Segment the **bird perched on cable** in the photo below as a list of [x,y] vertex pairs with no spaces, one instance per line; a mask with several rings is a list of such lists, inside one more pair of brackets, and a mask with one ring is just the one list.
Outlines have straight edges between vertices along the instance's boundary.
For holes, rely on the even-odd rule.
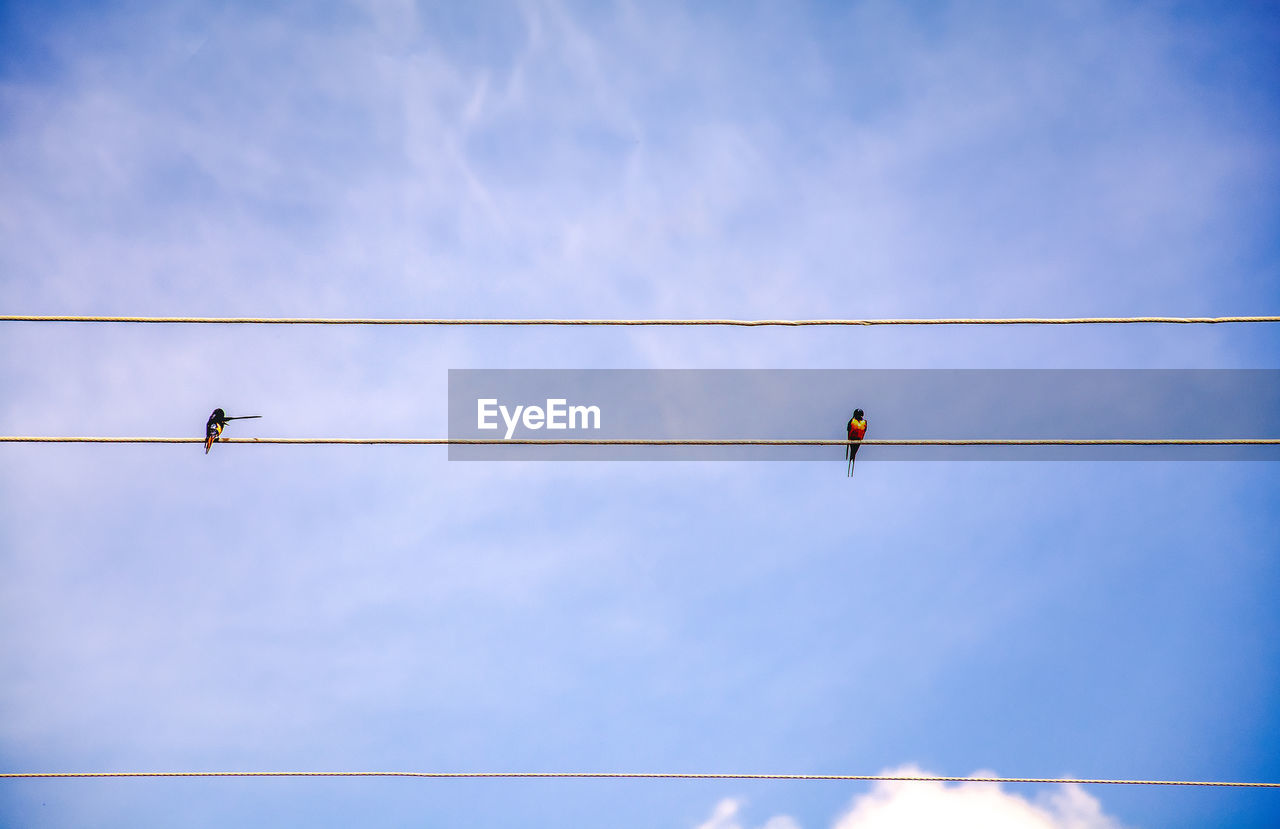
[[253,419],[258,418],[262,416],[244,416],[228,417],[222,408],[214,408],[206,424],[205,451],[207,455],[213,443],[219,439],[225,426],[228,421],[240,419]]
[[852,441],[861,441],[865,435],[867,428],[867,421],[863,410],[858,407],[853,413],[846,426],[847,440],[851,442],[846,445],[846,458],[848,462],[847,476],[853,475],[855,457],[859,448],[859,444]]

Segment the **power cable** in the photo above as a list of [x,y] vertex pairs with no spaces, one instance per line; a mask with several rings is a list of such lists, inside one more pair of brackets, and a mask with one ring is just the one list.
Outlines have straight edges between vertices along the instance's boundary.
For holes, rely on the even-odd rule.
[[928,782],[1091,785],[1166,786],[1258,788],[1280,788],[1280,783],[1270,782],[1083,778],[997,777],[966,777],[919,775],[766,774],[749,773],[613,772],[431,772],[375,771],[200,771],[196,772],[34,772],[0,773],[0,779],[205,778],[414,778],[437,779],[673,779],[821,781]]
[[86,323],[189,324],[286,325],[502,326],[725,326],[748,327],[782,326],[789,327],[816,326],[945,325],[1025,325],[1269,323],[1280,322],[1280,316],[1179,317],[1170,316],[1097,317],[1046,318],[1042,317],[998,318],[884,318],[846,319],[773,319],[749,320],[717,318],[697,319],[663,319],[483,318],[368,318],[147,316],[101,315],[0,315],[0,322],[61,322]]
[[[610,439],[394,438],[269,438],[221,438],[219,444],[332,445],[505,445],[528,446],[846,446],[853,444],[864,446],[1212,446],[1235,445],[1280,445],[1280,438],[1143,439],[1006,439],[967,438],[957,439],[868,439],[857,441],[826,439]],[[0,436],[0,443],[175,444],[204,443],[204,438],[188,437],[63,436]]]

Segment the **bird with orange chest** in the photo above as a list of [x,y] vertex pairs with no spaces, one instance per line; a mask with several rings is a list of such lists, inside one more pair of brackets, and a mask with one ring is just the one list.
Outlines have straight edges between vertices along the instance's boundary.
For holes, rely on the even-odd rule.
[[860,441],[864,438],[867,428],[867,421],[863,410],[858,407],[853,413],[846,426],[847,438],[850,443],[846,445],[847,476],[853,475],[855,457],[859,448],[858,444],[852,441]]
[[244,416],[228,417],[222,408],[215,408],[206,423],[205,453],[208,454],[212,446],[219,438],[228,421],[239,419],[253,419],[258,418],[262,416]]

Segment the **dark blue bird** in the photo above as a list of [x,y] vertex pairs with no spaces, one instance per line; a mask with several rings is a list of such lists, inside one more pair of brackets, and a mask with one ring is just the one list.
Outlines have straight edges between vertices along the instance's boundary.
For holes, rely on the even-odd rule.
[[215,408],[206,423],[205,451],[207,455],[214,442],[218,440],[227,422],[232,420],[260,418],[262,416],[244,416],[228,417],[222,408]]

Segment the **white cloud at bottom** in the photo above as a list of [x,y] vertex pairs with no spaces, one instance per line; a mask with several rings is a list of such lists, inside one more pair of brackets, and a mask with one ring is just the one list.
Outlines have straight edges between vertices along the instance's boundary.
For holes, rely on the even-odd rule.
[[[1123,829],[1122,824],[1102,811],[1100,802],[1079,786],[1064,785],[1030,799],[1004,790],[996,783],[944,783],[909,781],[878,782],[869,792],[855,797],[848,808],[832,825],[832,829],[913,829],[917,827],[944,826],[954,829]],[[708,819],[696,829],[745,829],[739,818],[742,801],[730,798],[719,802]],[[776,816],[767,821],[760,829],[801,829],[790,816]],[[913,765],[881,772],[887,776],[932,776]],[[991,772],[975,772],[973,777],[993,777]]]
[[[698,826],[697,829],[745,829],[739,818],[739,812],[743,804],[742,800],[731,798],[724,798],[716,805],[710,818]],[[800,829],[799,825],[791,818],[785,815],[772,817],[759,829]]]

